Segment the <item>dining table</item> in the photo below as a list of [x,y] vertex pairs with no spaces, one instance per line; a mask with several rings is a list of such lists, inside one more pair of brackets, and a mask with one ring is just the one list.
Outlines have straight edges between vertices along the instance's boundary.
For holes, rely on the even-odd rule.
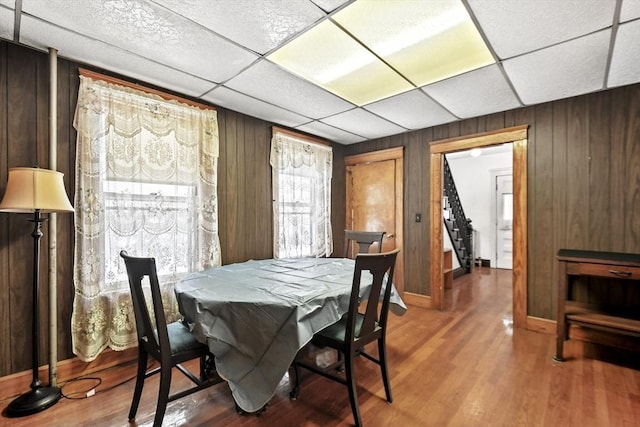
[[[175,283],[175,292],[180,312],[197,340],[207,345],[215,358],[216,368],[220,376],[226,380],[238,407],[248,413],[260,411],[270,400],[300,349],[310,342],[314,334],[339,320],[348,310],[354,272],[355,260],[347,258],[296,258],[255,260],[214,267],[189,274]],[[407,308],[392,283],[390,311],[397,315],[403,315]],[[364,271],[361,279],[360,298],[367,298],[373,277]]]

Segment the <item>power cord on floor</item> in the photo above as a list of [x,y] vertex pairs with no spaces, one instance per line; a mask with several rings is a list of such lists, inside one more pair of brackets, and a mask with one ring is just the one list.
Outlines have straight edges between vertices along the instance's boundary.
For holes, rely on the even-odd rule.
[[[79,400],[88,398],[94,396],[97,392],[97,387],[102,384],[102,378],[98,377],[86,376],[88,377],[80,377],[68,380],[60,386],[62,397],[72,400]],[[84,390],[65,394],[64,388],[73,383],[79,382],[81,381],[94,381],[94,383]],[[100,393],[108,391],[125,384],[136,378],[136,374],[122,381],[107,388],[100,389]],[[153,363],[153,361],[147,364],[147,371]],[[106,369],[107,370],[114,368],[114,367]]]

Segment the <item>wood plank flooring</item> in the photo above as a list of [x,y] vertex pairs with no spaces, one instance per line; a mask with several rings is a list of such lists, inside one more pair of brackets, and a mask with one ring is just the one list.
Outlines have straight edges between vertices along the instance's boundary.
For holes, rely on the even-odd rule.
[[[478,267],[473,273],[455,280],[453,288],[445,293],[445,311],[437,311],[412,307],[401,317],[391,315],[388,345],[393,404],[385,403],[382,383],[376,366],[364,359],[357,363],[358,393],[363,422],[368,427],[393,426],[640,426],[640,362],[637,354],[611,348],[599,348],[572,340],[567,342],[564,363],[553,362],[554,336],[512,329],[511,296],[511,272]],[[289,400],[289,378],[285,376],[265,412],[261,416],[237,415],[227,384],[221,384],[169,404],[164,426],[339,426],[354,425],[345,387],[307,372],[297,401]],[[95,396],[78,400],[64,399],[41,413],[18,419],[0,418],[0,425],[25,426],[145,426],[152,424],[158,380],[147,381],[136,421],[129,423],[127,418],[134,382],[135,366],[130,364],[99,373],[102,384],[97,387]],[[64,395],[82,394],[94,387],[95,382],[89,379],[63,385]],[[177,387],[184,383],[181,374],[175,371],[174,382]],[[9,401],[2,401],[0,407],[5,408]]]

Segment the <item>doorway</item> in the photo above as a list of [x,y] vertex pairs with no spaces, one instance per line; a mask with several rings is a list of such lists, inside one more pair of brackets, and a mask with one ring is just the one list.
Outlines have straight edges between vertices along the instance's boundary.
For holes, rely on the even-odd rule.
[[502,130],[433,142],[430,146],[430,244],[431,262],[430,275],[432,308],[442,310],[444,293],[443,278],[443,232],[442,205],[443,183],[443,155],[449,153],[475,148],[491,146],[513,141],[513,286],[513,318],[515,327],[526,328],[527,304],[527,156],[527,125]]
[[494,195],[496,216],[494,221],[495,227],[495,267],[503,269],[512,269],[513,261],[513,182],[512,173],[507,174],[500,174],[495,176],[495,191]]
[[[346,220],[345,225],[347,229],[369,231],[386,231],[382,244],[382,251],[388,251],[396,248],[403,249],[403,147],[345,157],[346,189]],[[404,268],[402,250],[397,256],[394,277],[394,283],[398,291],[402,295],[404,288]]]

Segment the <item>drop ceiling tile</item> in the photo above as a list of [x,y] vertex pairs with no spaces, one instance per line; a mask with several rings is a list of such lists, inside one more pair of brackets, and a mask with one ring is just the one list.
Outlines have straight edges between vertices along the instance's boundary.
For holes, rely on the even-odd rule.
[[155,0],[160,4],[219,34],[261,54],[264,54],[326,15],[311,2],[306,0],[296,2],[273,0],[263,0],[251,3],[235,0],[216,0],[214,8],[210,3],[199,0]]
[[342,144],[351,144],[365,141],[366,138],[350,133],[318,121],[314,121],[307,124],[296,127],[298,130],[324,138],[328,139],[328,140]]
[[521,99],[526,104],[534,104],[583,94],[602,89],[611,33],[611,30],[604,30],[590,35],[509,60],[504,62],[505,70]]
[[216,105],[268,121],[281,124],[287,126],[294,127],[310,121],[310,119],[289,111],[283,109],[229,89],[221,85],[201,98]]
[[620,18],[620,22],[625,22],[633,19],[640,18],[640,0],[623,0],[621,8]]
[[[211,81],[221,82],[233,76],[256,59],[257,55],[239,47],[196,24],[149,1],[106,1],[78,0],[71,2],[64,0],[23,0],[23,10],[27,14],[58,25],[77,33],[95,39],[149,59]],[[39,36],[46,40],[46,33]]]
[[368,139],[372,139],[405,132],[406,129],[396,125],[369,112],[361,108],[351,110],[320,120],[327,124],[364,137]]
[[9,40],[13,40],[14,24],[14,11],[9,9],[4,8],[0,8],[0,38]]
[[565,41],[611,26],[613,22],[615,2],[610,0],[550,1],[528,0],[468,0],[470,6],[489,42],[498,56],[502,59],[508,58]]
[[409,129],[420,129],[454,121],[458,119],[440,105],[431,99],[423,92],[419,90],[415,90],[392,97],[362,107],[392,122]]
[[492,65],[487,67],[426,86],[421,88],[434,99],[458,117],[466,118],[484,115],[519,107],[520,103],[500,71],[497,65]]
[[264,60],[257,63],[226,83],[225,86],[275,105],[279,105],[286,109],[314,119],[318,119],[351,109],[353,105],[322,89],[285,71],[271,62]]
[[21,22],[21,37],[20,42],[37,49],[47,51],[50,46],[58,50],[58,56],[83,63],[110,70],[131,78],[172,90],[183,94],[196,97],[209,90],[213,87],[214,83],[204,80],[168,67],[149,61],[125,51],[92,39],[87,38],[32,18],[28,16],[23,16]]
[[640,82],[640,20],[619,25],[615,41],[609,74],[608,83],[608,87],[618,86]]

